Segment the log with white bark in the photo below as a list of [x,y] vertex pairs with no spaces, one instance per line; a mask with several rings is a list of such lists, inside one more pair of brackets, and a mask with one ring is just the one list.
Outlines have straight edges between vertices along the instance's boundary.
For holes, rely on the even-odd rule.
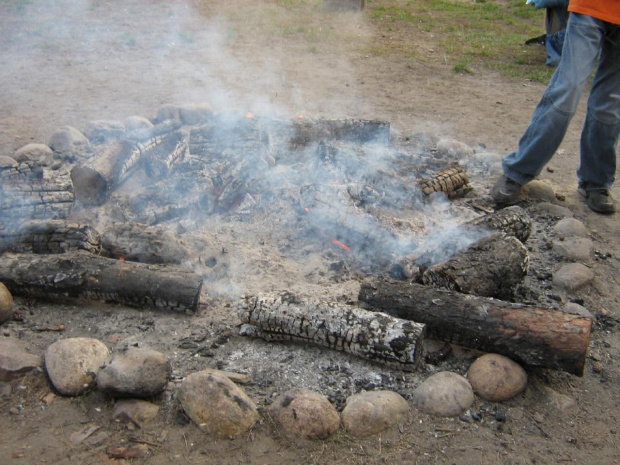
[[239,305],[239,316],[242,322],[258,328],[257,335],[269,341],[284,341],[288,340],[312,343],[357,355],[371,360],[394,364],[403,369],[414,369],[420,360],[425,329],[424,325],[383,314],[370,312],[350,305],[323,302],[309,299],[301,299],[288,293],[246,296]]
[[86,298],[137,307],[153,307],[180,312],[195,313],[204,302],[203,277],[197,274],[182,268],[162,265],[149,265],[106,258],[82,251],[53,255],[15,254],[7,253],[0,256],[0,281],[15,295],[35,297],[47,300],[65,300],[69,298]]
[[412,283],[379,280],[362,284],[358,299],[366,309],[383,312],[401,318],[426,324],[429,337],[487,352],[502,354],[524,364],[566,371],[583,377],[592,324],[592,319],[552,309],[526,306],[494,299],[462,294]]

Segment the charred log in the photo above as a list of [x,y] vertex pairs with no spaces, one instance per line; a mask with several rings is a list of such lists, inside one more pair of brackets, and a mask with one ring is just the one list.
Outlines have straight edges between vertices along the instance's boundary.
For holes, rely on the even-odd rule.
[[393,316],[426,324],[429,337],[488,352],[502,354],[524,364],[566,371],[579,376],[583,376],[592,323],[588,318],[551,309],[523,306],[493,299],[440,290],[418,284],[384,281],[362,284],[359,299],[367,309],[386,313]]
[[510,206],[494,212],[488,215],[482,216],[464,224],[464,228],[478,230],[499,231],[515,237],[524,244],[527,240],[532,232],[532,221],[527,212],[518,206]]
[[508,300],[512,299],[518,285],[522,283],[527,274],[529,263],[529,256],[527,250],[519,240],[512,236],[507,236],[502,233],[495,233],[476,242],[454,256],[430,267],[422,275],[423,283],[438,288],[443,288],[454,291],[486,297],[493,297]]
[[390,126],[389,122],[373,120],[345,119],[344,120],[334,119],[311,119],[305,118],[292,121],[293,131],[293,136],[289,143],[294,147],[305,146],[313,142],[324,140],[340,140],[361,143],[365,143],[374,142],[384,144],[388,144],[390,140]]
[[403,368],[412,369],[416,367],[420,359],[425,330],[424,325],[391,317],[385,314],[369,312],[349,305],[325,303],[316,301],[303,301],[292,295],[286,293],[278,295],[247,296],[239,305],[239,316],[242,322],[258,327],[257,335],[269,341],[289,340],[313,343],[333,349],[343,351],[373,360],[397,364]]
[[110,224],[102,234],[101,245],[107,254],[112,258],[151,264],[179,264],[189,259],[188,251],[177,238],[160,227],[137,223],[115,223]]
[[114,141],[98,147],[94,156],[89,164],[74,167],[71,172],[71,178],[75,192],[76,199],[85,205],[100,205],[106,201],[110,192],[124,181],[132,168],[136,166],[140,159],[141,151],[136,144],[126,141]]
[[29,162],[24,162],[16,165],[0,168],[0,229],[4,226],[25,219],[38,219],[67,218],[74,200],[74,196],[69,175],[65,170],[61,169],[56,170],[38,166]]
[[65,300],[69,298],[86,298],[137,307],[153,307],[180,312],[195,313],[202,302],[203,281],[201,276],[183,269],[169,266],[148,265],[106,258],[80,251],[57,255],[3,254],[0,258],[0,279],[14,295],[29,296],[49,300]]
[[175,164],[185,159],[189,152],[189,133],[186,131],[179,130],[160,138],[156,138],[157,142],[147,149],[141,149],[145,171],[151,178],[160,179],[169,174]]
[[102,253],[101,240],[98,232],[88,225],[62,220],[31,220],[23,223],[17,228],[0,231],[0,255],[4,252],[44,254],[55,254],[64,253],[69,251],[82,250],[97,254]]

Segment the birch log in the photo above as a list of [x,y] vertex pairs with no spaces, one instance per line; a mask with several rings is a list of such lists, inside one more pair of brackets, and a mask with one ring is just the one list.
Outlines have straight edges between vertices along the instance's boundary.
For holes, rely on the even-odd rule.
[[414,370],[420,360],[425,329],[424,325],[383,314],[370,312],[350,305],[320,302],[312,300],[305,301],[287,293],[244,297],[239,306],[239,316],[242,322],[259,328],[256,334],[268,341],[290,340],[313,343],[333,349],[346,352],[372,360],[395,364],[403,369]]

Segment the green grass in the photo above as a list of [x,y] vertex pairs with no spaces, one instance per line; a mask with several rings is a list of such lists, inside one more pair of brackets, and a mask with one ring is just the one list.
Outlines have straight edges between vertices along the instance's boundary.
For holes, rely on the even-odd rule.
[[[545,66],[545,52],[542,46],[524,46],[525,40],[543,34],[543,12],[520,0],[499,1],[495,0],[369,0],[367,4],[367,13],[376,25],[389,33],[397,30],[410,31],[413,45],[420,35],[427,41],[433,41],[431,48],[437,52],[437,60],[447,61],[455,71],[473,73],[492,70],[507,76],[524,77],[538,81],[547,81],[554,70]],[[418,56],[418,59],[428,61],[430,57]]]

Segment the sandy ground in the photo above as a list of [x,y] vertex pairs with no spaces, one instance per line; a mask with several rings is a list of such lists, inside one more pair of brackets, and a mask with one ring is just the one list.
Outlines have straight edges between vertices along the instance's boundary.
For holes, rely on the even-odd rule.
[[[161,104],[210,103],[214,109],[295,116],[389,120],[394,137],[423,133],[455,139],[503,155],[514,149],[545,86],[541,84],[482,72],[460,76],[434,51],[432,37],[409,31],[394,32],[364,13],[326,13],[309,7],[305,14],[317,37],[285,29],[291,18],[283,9],[287,2],[197,1],[133,2],[0,2],[0,155],[8,155],[29,142],[47,143],[54,130],[67,124],[83,131],[89,121],[139,115],[152,118]],[[506,405],[509,421],[500,429],[495,422],[467,424],[455,419],[436,419],[415,413],[403,430],[359,442],[344,435],[325,441],[297,446],[282,438],[266,419],[251,433],[233,441],[215,441],[182,420],[171,399],[157,423],[137,433],[155,443],[149,459],[137,459],[133,463],[513,463],[618,463],[618,395],[620,339],[614,322],[618,319],[619,216],[600,216],[589,211],[575,191],[575,171],[578,161],[579,134],[584,115],[583,103],[559,152],[540,177],[550,183],[579,220],[588,225],[597,249],[612,254],[609,260],[592,262],[596,282],[577,297],[585,298],[593,315],[608,315],[596,324],[588,365],[584,378],[546,370],[531,370],[529,387],[521,397]],[[0,417],[6,429],[0,442],[3,463],[107,463],[99,456],[103,446],[71,446],[68,435],[93,419],[109,428],[111,441],[127,440],[132,433],[109,420],[110,401],[94,393],[79,399],[56,398],[50,406],[40,407],[40,396],[51,391],[44,375],[33,375],[13,384],[12,393],[1,401]],[[212,365],[212,359],[192,357],[177,349],[181,337],[201,333],[214,340],[236,324],[228,302],[213,303],[217,311],[191,318],[93,304],[89,309],[17,300],[29,324],[67,322],[70,328],[62,337],[86,335],[99,325],[108,341],[135,339],[170,353],[178,380],[193,370]],[[271,267],[269,276],[255,275],[247,285],[252,290],[282,282],[299,290],[322,285],[304,281],[304,268],[286,264]],[[32,351],[42,350],[59,335],[34,333],[23,323],[10,322],[1,335],[27,339]],[[367,52],[371,43],[408,43],[423,57],[417,60]],[[339,282],[322,289],[325,294],[355,295],[357,283]],[[575,403],[570,408],[550,405],[548,387]],[[219,360],[243,351],[244,342],[233,336]],[[156,318],[158,343],[152,342],[153,334],[136,332],[136,327]],[[287,350],[258,346],[257,353],[286,358]],[[22,401],[30,407],[21,415],[9,414],[9,408]],[[592,372],[592,361],[601,362],[603,371]],[[338,364],[338,357],[318,351],[315,357],[331,357]],[[228,368],[244,368],[242,363],[229,363]],[[539,62],[544,66],[543,48]]]

